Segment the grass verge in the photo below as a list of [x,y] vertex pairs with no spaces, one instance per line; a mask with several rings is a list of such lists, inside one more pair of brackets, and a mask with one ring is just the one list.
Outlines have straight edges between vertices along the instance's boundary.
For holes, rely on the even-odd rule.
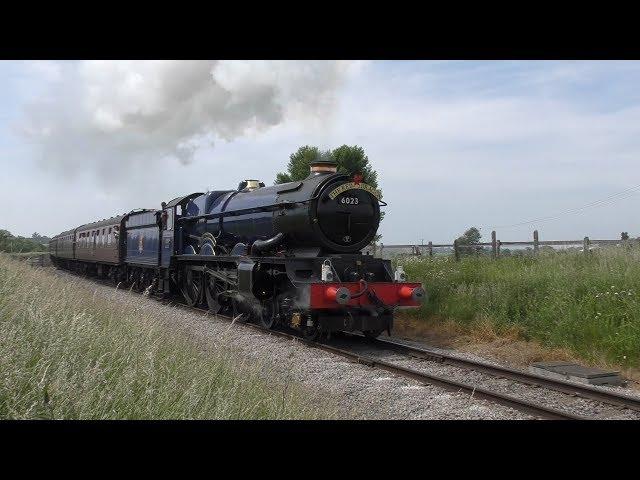
[[432,326],[444,336],[457,328],[457,335],[469,335],[482,338],[490,331],[493,336],[535,342],[545,348],[552,349],[561,357],[578,357],[594,364],[605,364],[637,369],[640,362],[640,251],[611,248],[585,254],[568,252],[542,253],[538,257],[528,256],[507,257],[494,261],[487,257],[465,257],[458,263],[447,257],[402,259],[402,264],[411,279],[424,282],[430,300],[420,309],[404,316],[409,323],[419,321]]
[[289,383],[265,382],[265,365],[252,365],[231,350],[205,351],[183,335],[172,332],[150,312],[132,311],[124,304],[110,301],[81,286],[81,281],[64,279],[39,269],[34,269],[0,253],[0,418],[7,419],[288,419],[331,418],[333,411],[308,403],[306,393],[300,386]]

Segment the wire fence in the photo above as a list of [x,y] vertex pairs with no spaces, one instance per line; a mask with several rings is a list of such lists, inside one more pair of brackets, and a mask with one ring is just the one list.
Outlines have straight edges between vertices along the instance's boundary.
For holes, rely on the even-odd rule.
[[595,249],[607,246],[631,246],[640,244],[640,238],[636,238],[604,239],[592,239],[588,237],[577,240],[539,240],[539,231],[535,230],[531,241],[504,241],[497,238],[496,230],[491,232],[491,242],[479,242],[470,244],[464,243],[456,239],[450,244],[437,244],[430,241],[426,244],[384,244],[374,245],[371,254],[383,258],[389,258],[397,255],[416,256],[424,255],[431,257],[444,254],[453,255],[457,261],[463,254],[487,254],[494,258],[498,258],[503,255],[518,252],[536,254],[546,248],[563,248],[576,249],[586,254]]

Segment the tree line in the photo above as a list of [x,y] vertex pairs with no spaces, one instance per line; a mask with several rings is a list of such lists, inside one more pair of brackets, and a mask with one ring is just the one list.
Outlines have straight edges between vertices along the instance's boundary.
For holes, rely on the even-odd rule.
[[20,236],[15,236],[7,230],[0,229],[0,251],[17,253],[44,252],[48,250],[48,243],[50,238],[39,234],[38,232],[34,232],[31,238],[28,238]]

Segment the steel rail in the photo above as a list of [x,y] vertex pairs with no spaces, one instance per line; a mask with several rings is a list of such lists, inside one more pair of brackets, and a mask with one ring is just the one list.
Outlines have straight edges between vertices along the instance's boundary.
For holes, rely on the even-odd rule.
[[[362,364],[418,381],[424,384],[433,385],[454,392],[464,392],[470,394],[472,398],[484,399],[543,419],[564,420],[585,420],[589,418],[539,404],[524,399],[480,387],[475,385],[453,380],[443,376],[435,375],[395,364],[323,343],[305,339],[295,334],[279,330],[267,329],[256,324],[239,322],[238,325],[268,334],[290,339],[304,344],[310,347],[326,351],[333,354],[341,356],[355,363]],[[217,314],[212,314],[207,310],[196,307],[192,307],[179,303],[172,303],[172,305],[200,312],[210,316],[232,320],[230,317]]]
[[349,333],[350,336],[357,337],[380,346],[402,352],[415,357],[472,370],[500,378],[504,378],[522,383],[546,388],[570,395],[601,402],[623,408],[640,411],[640,398],[630,396],[616,392],[611,392],[586,385],[582,385],[546,377],[533,373],[504,366],[495,365],[480,361],[461,358],[457,356],[414,346],[392,340],[379,338],[372,341],[359,334]]

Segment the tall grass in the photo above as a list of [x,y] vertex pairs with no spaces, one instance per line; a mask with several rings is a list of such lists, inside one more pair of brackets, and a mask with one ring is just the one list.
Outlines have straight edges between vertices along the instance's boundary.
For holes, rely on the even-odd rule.
[[111,419],[175,419],[194,418],[239,419],[326,418],[332,414],[307,404],[303,390],[295,385],[264,381],[265,373],[259,374],[257,366],[249,364],[232,350],[205,351],[185,336],[172,333],[152,315],[116,302],[110,302],[82,286],[78,281],[68,281],[0,255],[0,418]]
[[495,260],[485,257],[463,257],[459,263],[448,257],[402,259],[401,263],[411,279],[424,282],[430,300],[415,314],[428,321],[436,321],[440,318],[450,319],[470,327],[479,321],[488,322],[499,328],[517,326],[525,337],[534,338],[549,346],[564,347],[587,359],[604,359],[625,366],[638,366],[640,359],[640,251],[612,248],[591,252],[587,255],[569,252],[543,253],[536,257],[530,256],[506,257]]

